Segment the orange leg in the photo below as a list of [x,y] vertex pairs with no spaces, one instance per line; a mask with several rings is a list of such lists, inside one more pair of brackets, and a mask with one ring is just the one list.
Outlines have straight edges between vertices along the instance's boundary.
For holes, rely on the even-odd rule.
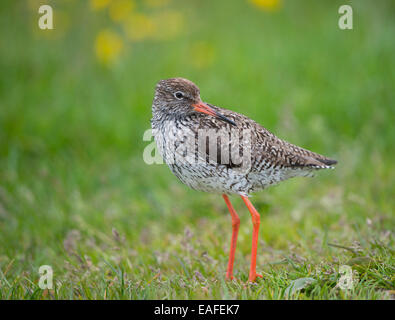
[[231,215],[232,219],[232,234],[228,266],[226,276],[227,279],[229,280],[233,279],[233,269],[237,238],[240,224],[240,220],[239,217],[233,207],[227,195],[223,194],[223,197]]
[[251,261],[249,277],[249,281],[255,281],[257,277],[262,277],[262,275],[256,273],[256,262],[257,250],[258,240],[260,221],[260,216],[247,197],[241,196],[241,197],[246,205],[251,214],[252,218],[253,226],[252,245],[251,254]]

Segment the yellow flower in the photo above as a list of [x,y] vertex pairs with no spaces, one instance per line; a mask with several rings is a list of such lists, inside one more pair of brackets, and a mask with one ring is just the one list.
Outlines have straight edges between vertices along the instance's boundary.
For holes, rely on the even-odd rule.
[[190,52],[189,54],[191,58],[191,62],[196,68],[200,69],[208,67],[214,62],[215,58],[215,48],[209,43],[202,41],[198,41],[191,45]]
[[137,13],[129,15],[128,19],[125,22],[124,26],[125,32],[130,39],[136,41],[151,37],[154,33],[156,29],[155,25],[151,18],[143,14]]
[[278,10],[281,6],[281,0],[249,0],[252,4],[263,10],[272,11]]
[[154,21],[157,26],[157,33],[155,34],[155,38],[161,40],[169,40],[174,38],[184,31],[185,27],[184,16],[180,12],[173,10],[167,10],[158,13],[152,17]]
[[110,18],[114,21],[121,21],[125,20],[135,7],[135,5],[134,1],[130,0],[115,0],[110,4],[109,11]]
[[104,64],[108,64],[113,62],[117,60],[122,50],[123,46],[123,42],[119,35],[109,30],[103,30],[98,34],[96,38],[95,49],[97,57],[100,62]]
[[103,9],[108,6],[111,1],[112,0],[90,0],[90,5],[93,10],[99,10]]

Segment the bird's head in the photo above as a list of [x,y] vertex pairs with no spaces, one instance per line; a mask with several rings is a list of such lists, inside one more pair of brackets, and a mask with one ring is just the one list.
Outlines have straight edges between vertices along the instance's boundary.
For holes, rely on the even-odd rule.
[[181,115],[187,115],[195,113],[203,113],[207,115],[212,116],[234,125],[235,123],[203,102],[200,97],[200,90],[194,83],[189,80],[182,78],[169,78],[171,79],[160,80],[156,87],[154,101],[154,107],[160,111],[168,114]]

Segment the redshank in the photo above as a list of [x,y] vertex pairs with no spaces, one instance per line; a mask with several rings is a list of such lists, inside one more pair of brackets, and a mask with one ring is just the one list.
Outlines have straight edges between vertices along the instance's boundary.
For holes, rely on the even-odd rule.
[[151,120],[152,130],[160,154],[173,173],[186,185],[196,190],[222,194],[232,218],[232,233],[226,279],[233,279],[233,265],[240,220],[227,195],[235,194],[241,196],[251,215],[253,224],[251,258],[249,281],[254,281],[262,275],[256,273],[256,262],[260,215],[249,200],[251,193],[258,191],[284,180],[298,176],[312,176],[316,170],[333,168],[337,161],[289,143],[279,138],[254,121],[241,114],[202,102],[199,88],[191,81],[181,78],[173,78],[159,81],[156,87],[152,108],[153,116]]

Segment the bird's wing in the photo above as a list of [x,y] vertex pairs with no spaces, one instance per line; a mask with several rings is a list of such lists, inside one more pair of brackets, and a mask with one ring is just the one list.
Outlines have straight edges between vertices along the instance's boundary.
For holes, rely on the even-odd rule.
[[259,161],[263,158],[267,159],[274,166],[293,168],[320,169],[329,168],[337,163],[337,161],[290,143],[279,138],[255,122],[256,141],[255,145],[257,146],[255,154],[257,158],[256,160]]
[[[236,153],[241,157],[246,154],[246,151],[251,153],[251,162],[252,168],[262,167],[262,164],[276,166],[291,168],[321,169],[328,168],[337,163],[337,161],[292,144],[279,138],[262,126],[251,119],[241,114],[211,105],[209,106],[213,108],[235,122],[237,126],[233,126],[215,118],[203,116],[201,122],[202,127],[216,130],[217,132],[222,131],[221,135],[215,139],[209,139],[203,157],[208,157],[213,161],[224,164],[223,155],[228,152],[226,145],[227,143],[230,150],[230,160],[226,167],[232,168],[239,167],[241,162],[232,160],[232,156]],[[210,152],[210,144],[213,148],[214,152]]]

